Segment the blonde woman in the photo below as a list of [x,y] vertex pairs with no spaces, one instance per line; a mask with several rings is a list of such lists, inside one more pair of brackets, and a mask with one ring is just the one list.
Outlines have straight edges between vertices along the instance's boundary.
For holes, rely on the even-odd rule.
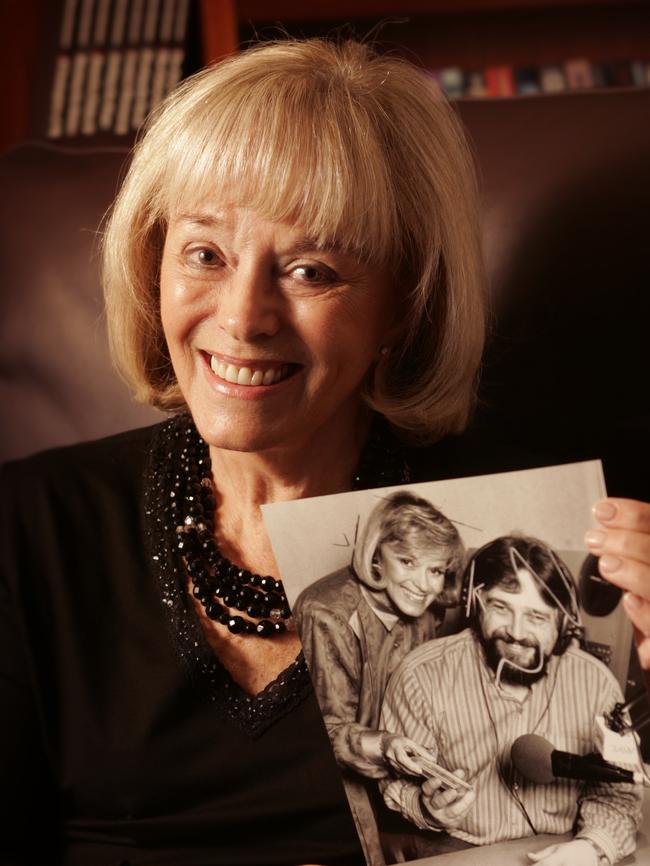
[[401,777],[422,776],[422,768],[417,758],[423,751],[415,741],[380,729],[379,720],[384,694],[391,674],[408,653],[435,637],[446,607],[458,602],[457,584],[464,565],[464,548],[458,532],[452,523],[428,501],[402,489],[376,504],[360,534],[350,566],[320,579],[303,591],[297,600],[294,611],[317,695],[337,761],[344,773],[347,792],[370,863],[380,862],[381,854],[371,803],[376,786],[365,784],[364,779],[382,779],[394,773]]
[[394,435],[374,422],[381,414],[401,436],[424,442],[463,428],[471,410],[484,333],[484,287],[472,162],[456,117],[433,83],[413,66],[354,42],[338,45],[318,40],[263,45],[201,72],[181,85],[149,120],[105,229],[104,262],[108,322],[116,363],[137,397],[172,413],[164,425],[39,456],[9,468],[5,476],[4,638],[3,719],[3,847],[18,859],[91,866],[108,861],[202,864],[355,864],[364,860],[261,518],[261,503],[404,481],[409,470]]
[[399,437],[430,443],[463,428],[471,411],[484,334],[484,294],[473,168],[459,123],[433,83],[413,66],[356,43],[289,42],[260,46],[208,69],[182,84],[148,121],[106,228],[104,262],[108,320],[116,363],[138,399],[166,409],[172,417],[163,425],[31,458],[7,468],[3,480],[3,558],[0,591],[2,857],[5,861],[92,866],[101,862],[253,865],[362,863],[362,856],[286,603],[259,506],[266,502],[402,481],[407,470],[394,441],[372,427],[380,413]]
[[409,741],[378,730],[381,707],[389,677],[405,655],[433,637],[443,620],[445,607],[458,603],[457,582],[463,568],[464,548],[457,530],[430,502],[407,491],[397,491],[376,505],[359,537],[351,565],[317,581],[300,594],[294,612],[318,697],[339,765],[369,778],[383,778],[392,769],[399,773],[418,773],[417,747]]

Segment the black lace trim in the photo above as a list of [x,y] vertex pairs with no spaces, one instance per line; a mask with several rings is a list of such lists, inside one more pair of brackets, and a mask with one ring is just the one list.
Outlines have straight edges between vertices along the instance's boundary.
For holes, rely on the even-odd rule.
[[[304,700],[313,689],[303,653],[260,692],[254,697],[245,692],[216,657],[203,632],[191,598],[187,592],[185,568],[175,543],[175,529],[182,521],[177,507],[172,508],[171,502],[183,503],[193,495],[179,466],[181,450],[198,435],[189,415],[171,417],[155,430],[145,472],[144,499],[146,544],[150,560],[159,582],[162,602],[167,614],[171,636],[194,682],[208,697],[221,720],[228,720],[252,737],[257,737]],[[368,438],[353,485],[355,489],[409,483],[410,474],[407,462],[385,423],[377,419]],[[210,465],[206,447],[205,457],[199,458],[199,472],[209,473]]]

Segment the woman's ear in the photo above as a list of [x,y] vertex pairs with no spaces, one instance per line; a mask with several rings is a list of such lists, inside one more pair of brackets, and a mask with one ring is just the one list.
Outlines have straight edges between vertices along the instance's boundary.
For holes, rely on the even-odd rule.
[[390,321],[386,323],[386,327],[381,337],[381,341],[376,354],[377,360],[381,360],[387,357],[395,347],[399,344],[403,337],[405,332],[405,323],[403,318],[400,314],[400,306],[398,303],[392,314]]
[[375,550],[372,558],[371,569],[370,569],[373,580],[370,588],[381,590],[385,588],[387,583],[382,573],[381,564],[381,556],[379,548]]

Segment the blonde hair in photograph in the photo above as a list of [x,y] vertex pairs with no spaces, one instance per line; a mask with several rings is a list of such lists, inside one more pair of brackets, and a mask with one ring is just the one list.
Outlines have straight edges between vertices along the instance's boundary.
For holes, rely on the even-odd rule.
[[447,606],[458,605],[460,584],[465,558],[465,549],[457,529],[450,520],[429,501],[406,490],[399,490],[381,500],[371,512],[355,546],[351,568],[360,581],[375,590],[382,590],[387,585],[378,568],[381,546],[386,543],[398,546],[406,553],[415,556],[427,554],[446,558],[444,590],[436,603]]
[[105,230],[103,270],[110,340],[115,363],[139,400],[175,412],[186,408],[171,366],[159,316],[159,269],[167,226],[174,213],[206,199],[251,208],[267,219],[292,222],[322,246],[337,244],[363,261],[384,266],[394,280],[396,313],[402,325],[399,337],[368,374],[363,397],[371,407],[384,414],[404,438],[421,443],[464,428],[472,408],[484,337],[484,274],[479,239],[477,193],[472,159],[459,121],[433,80],[410,63],[357,42],[312,39],[262,44],[205,69],[183,82],[149,118]]

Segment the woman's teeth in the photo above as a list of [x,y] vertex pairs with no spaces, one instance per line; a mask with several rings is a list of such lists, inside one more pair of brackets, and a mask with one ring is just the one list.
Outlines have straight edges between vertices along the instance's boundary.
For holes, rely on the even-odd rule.
[[428,593],[415,589],[405,585],[406,584],[401,584],[401,588],[404,593],[409,597],[415,600],[420,601],[427,597]]
[[222,379],[230,383],[247,386],[271,385],[280,381],[289,375],[289,365],[282,365],[276,368],[270,368],[263,371],[252,369],[248,367],[238,367],[218,360],[215,356],[211,356],[210,365],[213,372]]

